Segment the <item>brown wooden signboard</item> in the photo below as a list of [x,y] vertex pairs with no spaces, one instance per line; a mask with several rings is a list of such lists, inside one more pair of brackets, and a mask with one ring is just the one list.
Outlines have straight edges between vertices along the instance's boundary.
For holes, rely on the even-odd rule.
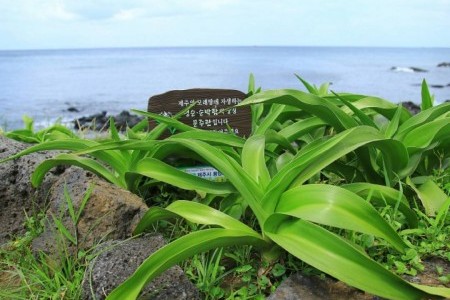
[[[184,123],[195,128],[225,132],[229,132],[229,126],[235,134],[244,137],[248,137],[251,132],[251,114],[250,107],[233,107],[237,104],[244,100],[247,95],[242,92],[237,90],[223,89],[190,89],[186,90],[175,90],[150,97],[148,104],[148,111],[167,116],[173,116],[193,103],[197,104],[184,114],[179,120]],[[150,128],[153,128],[158,124],[153,120],[149,120]]]

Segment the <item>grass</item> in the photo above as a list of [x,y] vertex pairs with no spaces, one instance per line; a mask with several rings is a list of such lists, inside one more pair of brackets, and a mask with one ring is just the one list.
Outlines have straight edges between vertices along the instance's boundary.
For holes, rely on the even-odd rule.
[[[26,233],[16,238],[0,249],[0,299],[81,299],[82,283],[85,271],[90,261],[96,256],[95,249],[78,249],[78,233],[71,233],[58,218],[52,216],[51,221],[43,211],[33,216],[27,216],[25,223]],[[50,224],[52,220],[57,228],[55,237],[56,251],[50,251],[46,253],[40,250],[32,251],[32,241],[46,230],[46,224]],[[65,198],[68,204],[72,224],[76,227],[85,203],[88,201],[91,189],[87,191],[79,211],[74,211],[70,196],[65,188]]]
[[[262,91],[256,88],[252,77],[249,86],[249,97],[239,105],[249,105],[252,109],[252,135],[246,139],[230,135],[194,129],[173,119],[142,112],[146,116],[157,120],[161,125],[147,133],[143,125],[129,130],[122,136],[111,126],[110,136],[106,140],[94,141],[63,134],[64,130],[35,132],[28,121],[28,131],[17,131],[9,137],[39,143],[10,159],[40,150],[61,149],[70,151],[42,163],[33,174],[32,183],[37,186],[51,168],[60,164],[72,164],[89,170],[117,185],[136,193],[153,205],[138,225],[135,233],[156,229],[165,233],[170,243],[147,259],[134,275],[110,294],[107,299],[134,299],[147,282],[175,263],[182,262],[186,273],[208,299],[257,299],[268,295],[292,272],[327,274],[365,291],[390,299],[418,299],[423,297],[450,296],[450,289],[410,284],[400,276],[414,276],[424,271],[426,258],[434,257],[449,262],[450,157],[448,150],[450,145],[449,104],[435,106],[425,81],[422,85],[422,112],[413,117],[402,107],[375,97],[329,92],[327,84],[317,87],[299,78],[308,92],[293,90]],[[212,182],[184,173],[175,167],[182,161],[196,162],[213,166],[227,178],[224,182]],[[68,233],[59,220],[53,219],[65,242],[76,246],[78,236]],[[448,276],[444,268],[437,266],[436,275],[442,285],[448,285]],[[165,128],[176,128],[178,133],[164,140],[156,139]],[[75,225],[80,212],[75,212],[68,201],[70,214]],[[68,262],[70,269],[76,262]],[[42,263],[41,270],[49,269]]]

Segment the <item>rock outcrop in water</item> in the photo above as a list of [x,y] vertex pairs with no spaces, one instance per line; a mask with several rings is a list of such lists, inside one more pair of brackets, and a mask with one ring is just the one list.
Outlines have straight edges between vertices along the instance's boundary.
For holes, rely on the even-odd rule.
[[436,66],[439,67],[450,67],[450,62],[443,62],[441,63],[440,63]]
[[420,106],[411,101],[404,101],[406,102],[401,102],[401,103],[410,113],[414,115],[420,112],[421,110]]
[[404,72],[408,73],[421,72],[428,72],[428,70],[423,69],[416,67],[402,67],[395,66],[391,67],[391,70],[397,72]]

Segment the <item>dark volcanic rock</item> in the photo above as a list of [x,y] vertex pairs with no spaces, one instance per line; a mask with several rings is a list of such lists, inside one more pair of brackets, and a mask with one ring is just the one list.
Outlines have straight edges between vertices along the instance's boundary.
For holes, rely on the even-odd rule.
[[79,112],[79,110],[75,107],[70,107],[66,110],[69,112]]
[[99,131],[109,128],[109,121],[110,117],[114,118],[115,125],[117,129],[122,131],[126,130],[127,126],[132,127],[137,124],[145,118],[135,115],[131,114],[127,111],[123,111],[119,114],[114,116],[108,116],[106,111],[89,116],[80,118],[73,121],[75,129],[89,129]]
[[281,284],[274,293],[267,298],[267,300],[320,300],[324,299],[343,300],[374,300],[379,298],[375,296],[367,294],[361,291],[351,287],[341,282],[326,278],[322,279],[315,276],[308,277],[297,273],[297,274],[292,275]]
[[[91,263],[87,270],[83,283],[83,292],[82,299],[105,299],[106,295],[131,275],[143,261],[148,256],[166,244],[160,235],[157,236],[147,235],[142,237],[118,243],[112,241],[104,243],[99,247],[104,251],[95,259]],[[156,299],[191,300],[200,299],[199,292],[191,282],[186,277],[180,267],[176,266],[171,268],[149,283],[144,289],[142,295],[139,299]]]
[[84,129],[88,128],[92,130],[96,130],[99,131],[103,129],[107,128],[108,120],[109,120],[106,115],[107,113],[108,112],[104,111],[103,112],[85,117],[82,117],[78,119],[74,120],[74,125],[75,129]]
[[406,102],[401,102],[401,103],[410,113],[414,115],[420,112],[421,110],[420,106],[410,101],[404,101]]
[[[72,167],[54,184],[50,191],[49,200],[50,205],[47,214],[49,220],[52,220],[52,216],[57,216],[72,235],[79,237],[78,249],[88,249],[92,247],[100,241],[116,239],[124,239],[130,237],[135,226],[142,216],[144,215],[148,208],[139,197],[133,194],[99,178],[91,173],[75,167]],[[55,238],[53,230],[54,226],[47,224],[45,233],[33,241],[33,250],[41,250],[48,253],[55,252],[53,248]],[[67,189],[74,207],[75,211],[78,211],[85,194],[90,187],[92,187],[92,191],[79,220],[76,229],[71,219],[69,214],[67,201],[63,190]]]
[[436,66],[439,67],[450,67],[450,62],[443,62],[441,63],[440,63]]
[[[40,187],[36,189],[31,185],[30,178],[36,166],[46,159],[53,157],[55,153],[45,152],[32,154],[0,164],[0,245],[6,242],[13,236],[24,233],[24,228],[25,214],[31,215],[42,210],[45,205],[50,187],[58,179],[60,174],[64,172],[65,168],[61,167],[54,169],[46,175],[44,180]],[[31,145],[22,143],[0,136],[0,160],[9,157]]]

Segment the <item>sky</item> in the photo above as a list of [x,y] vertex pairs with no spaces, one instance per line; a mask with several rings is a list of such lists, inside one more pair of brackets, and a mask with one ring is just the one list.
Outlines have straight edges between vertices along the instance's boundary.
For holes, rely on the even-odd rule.
[[0,0],[0,49],[56,49],[79,48],[134,47],[198,46],[365,46],[388,47],[450,47],[450,0],[263,0],[108,0]]

